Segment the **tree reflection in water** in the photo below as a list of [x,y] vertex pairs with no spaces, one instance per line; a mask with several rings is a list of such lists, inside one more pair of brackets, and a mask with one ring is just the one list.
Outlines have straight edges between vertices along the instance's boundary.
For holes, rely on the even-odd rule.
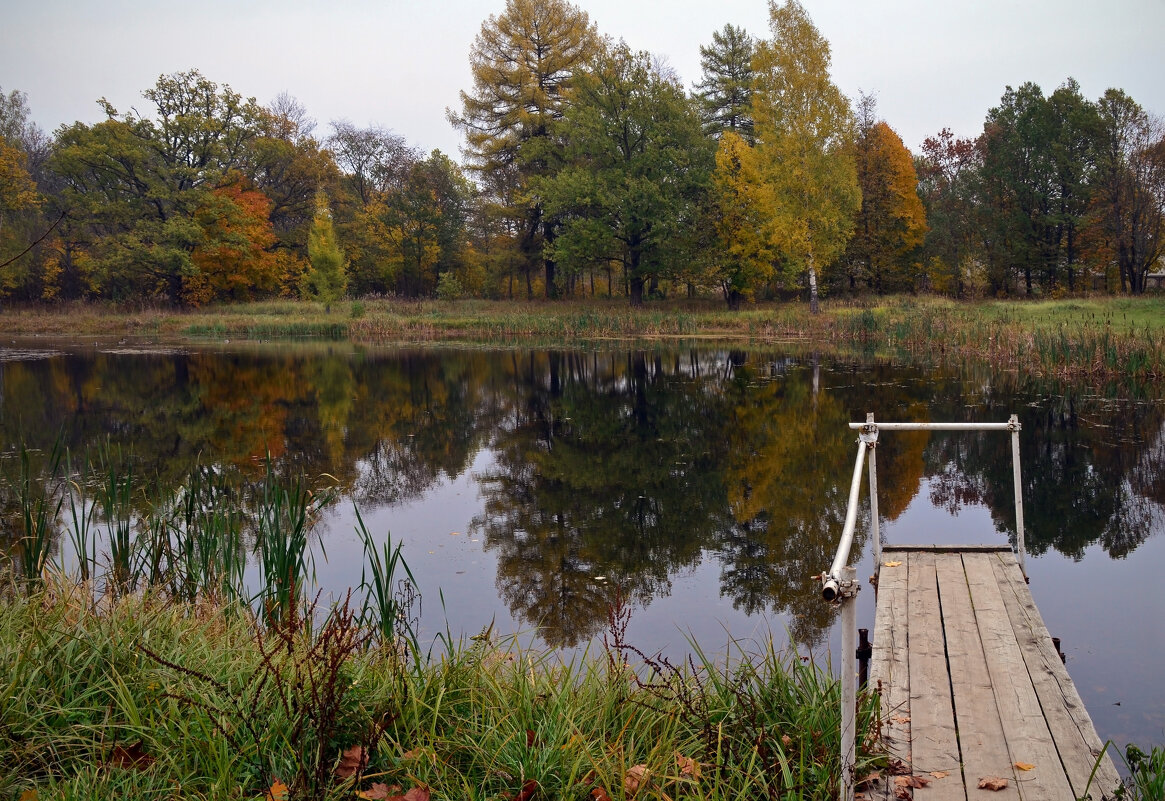
[[[796,640],[817,644],[832,621],[832,609],[818,601],[810,577],[829,563],[843,523],[855,438],[846,424],[872,410],[879,419],[978,421],[1021,415],[1027,547],[1034,556],[1053,550],[1077,559],[1093,544],[1119,559],[1160,531],[1165,493],[1165,417],[1160,399],[1128,389],[1106,395],[1081,387],[1044,385],[1008,374],[848,363],[759,352],[690,349],[536,351],[429,349],[391,350],[320,344],[316,346],[118,353],[68,348],[49,359],[0,351],[0,515],[4,544],[18,537],[18,443],[47,451],[58,435],[73,452],[119,453],[150,486],[134,498],[143,505],[173,499],[196,463],[250,482],[260,479],[267,454],[284,473],[332,476],[346,496],[367,511],[421,500],[442,481],[463,476],[483,450],[490,455],[476,480],[482,499],[472,527],[496,561],[496,588],[516,620],[538,626],[546,643],[573,647],[603,629],[616,586],[642,607],[673,591],[675,577],[708,563],[719,565],[719,593],[741,612],[786,614]],[[926,483],[934,505],[955,512],[969,504],[984,504],[1000,530],[1014,536],[1009,440],[1005,437],[895,432],[878,445],[880,512],[887,521],[900,516]],[[857,551],[864,547],[865,519],[859,521]]]

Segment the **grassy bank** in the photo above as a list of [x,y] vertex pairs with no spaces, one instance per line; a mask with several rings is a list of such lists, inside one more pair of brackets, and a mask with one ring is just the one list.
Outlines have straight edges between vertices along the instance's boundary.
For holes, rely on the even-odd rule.
[[956,302],[938,298],[905,296],[826,302],[823,313],[811,316],[803,303],[764,304],[733,312],[709,301],[667,301],[631,310],[624,301],[519,302],[358,300],[336,305],[329,315],[316,303],[283,301],[233,305],[190,311],[161,309],[121,310],[87,304],[39,309],[5,309],[0,318],[9,334],[86,336],[175,340],[320,338],[372,343],[463,342],[502,344],[580,344],[606,340],[706,340],[871,353],[887,357],[932,362],[987,361],[1002,368],[1048,376],[1157,378],[1165,374],[1165,303],[1156,297],[1021,301]]

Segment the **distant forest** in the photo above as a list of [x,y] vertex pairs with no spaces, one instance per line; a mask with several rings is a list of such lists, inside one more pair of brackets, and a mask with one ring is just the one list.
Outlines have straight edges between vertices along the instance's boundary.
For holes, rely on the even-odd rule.
[[847,99],[830,79],[830,47],[797,0],[772,4],[767,39],[726,24],[701,49],[702,78],[686,88],[664,61],[599,33],[584,11],[564,0],[508,0],[503,14],[486,18],[468,56],[474,81],[447,116],[466,141],[460,162],[436,149],[427,155],[390,130],[337,120],[323,134],[302,104],[285,93],[265,107],[192,70],[162,76],[144,92],[146,114],[103,104],[106,120],[62,125],[50,135],[30,122],[29,98],[17,89],[0,94],[0,301],[52,302],[86,298],[186,306],[274,297],[307,297],[329,303],[346,296],[533,298],[619,296],[636,305],[651,297],[717,294],[731,307],[762,298],[832,295],[926,291],[959,297],[1054,296],[1086,290],[1141,294],[1161,262],[1165,237],[1165,124],[1118,88],[1089,101],[1072,78],[1047,95],[1033,82],[1006,88],[973,140],[939,130],[912,154],[869,96]]

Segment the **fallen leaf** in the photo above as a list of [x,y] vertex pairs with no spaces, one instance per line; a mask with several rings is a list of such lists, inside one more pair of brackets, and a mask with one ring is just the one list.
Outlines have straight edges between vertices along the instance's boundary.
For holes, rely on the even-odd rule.
[[399,785],[388,786],[386,783],[374,783],[366,790],[357,792],[356,797],[363,799],[371,799],[374,801],[381,801],[399,793],[401,789]]
[[409,750],[401,755],[401,759],[408,760],[418,759],[424,755],[424,749],[420,747]]
[[789,747],[793,742],[792,738],[786,734],[781,736],[781,742],[785,747]]
[[859,779],[856,785],[859,788],[867,787],[878,783],[882,777],[880,772],[876,771],[872,771]]
[[360,745],[354,745],[342,752],[341,758],[335,769],[335,776],[341,780],[350,778],[367,766],[368,758],[366,749]]
[[979,789],[984,789],[994,791],[999,791],[1008,787],[1008,780],[1000,777],[981,777],[977,785]]
[[18,801],[38,801],[38,791],[34,789],[23,791],[19,797]]
[[901,566],[903,562],[896,560],[890,561],[883,562],[883,566],[891,568]]
[[605,789],[601,787],[593,788],[590,794],[594,801],[613,801]]
[[536,795],[540,786],[537,781],[532,779],[528,779],[523,783],[521,791],[514,797],[513,801],[531,801]]
[[422,786],[412,788],[403,795],[399,796],[391,796],[385,801],[430,801],[431,793],[427,787]]
[[895,787],[895,798],[905,801],[910,801],[912,798],[912,791],[906,787]]
[[1016,768],[1022,771],[1029,771],[1034,769],[1035,765],[1033,764],[1018,761],[1013,764]]
[[931,780],[922,776],[914,775],[909,775],[905,776],[899,776],[895,778],[895,785],[899,787],[920,788],[928,786]]
[[936,779],[941,779],[945,778],[950,775],[948,771],[933,771],[929,774]]
[[700,770],[699,763],[692,758],[684,756],[676,751],[675,756],[681,777],[689,778],[695,780],[699,780],[700,776]]
[[892,775],[902,775],[911,773],[911,768],[901,760],[896,758],[892,758],[889,763],[887,770],[888,773]]
[[641,787],[646,784],[650,777],[650,772],[645,764],[638,764],[628,769],[624,778],[624,785],[625,793],[632,796],[636,794]]
[[289,795],[289,790],[286,784],[276,778],[272,783],[265,797],[265,801],[288,801]]
[[537,739],[534,731],[530,729],[526,729],[526,744],[527,748],[532,748],[535,744]]
[[145,752],[143,743],[139,741],[129,746],[115,745],[111,753],[108,763],[110,767],[128,769],[143,770],[153,764],[156,760]]

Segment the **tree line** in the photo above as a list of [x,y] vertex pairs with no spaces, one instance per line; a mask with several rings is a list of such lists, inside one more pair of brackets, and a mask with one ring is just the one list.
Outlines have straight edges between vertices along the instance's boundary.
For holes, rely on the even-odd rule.
[[462,164],[435,150],[427,155],[390,130],[334,120],[324,137],[299,101],[284,93],[265,107],[192,70],[160,77],[143,95],[150,113],[122,112],[101,99],[105,120],[61,126],[50,136],[31,123],[24,93],[0,93],[0,300],[41,301],[94,298],[191,306],[277,296],[318,298],[328,306],[345,294],[417,297],[624,296],[636,305],[653,296],[718,292],[731,308],[752,299],[806,294],[815,309],[820,293],[931,291],[957,296],[1058,294],[1098,288],[1140,294],[1160,262],[1165,236],[1165,126],[1118,88],[1090,102],[1071,78],[1046,97],[1035,83],[1007,89],[975,139],[959,138],[945,128],[912,154],[866,94],[851,102],[830,79],[830,48],[798,1],[771,2],[768,39],[727,24],[701,50],[702,78],[688,90],[665,61],[599,33],[585,12],[565,0],[507,0],[504,12],[486,19],[469,53],[473,81],[447,119],[465,138]]

